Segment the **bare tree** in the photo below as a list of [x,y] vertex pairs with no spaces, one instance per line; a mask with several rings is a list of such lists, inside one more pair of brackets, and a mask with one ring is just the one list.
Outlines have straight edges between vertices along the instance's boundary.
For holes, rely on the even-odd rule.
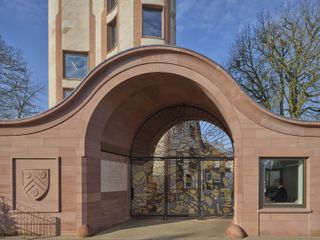
[[291,7],[283,8],[278,18],[273,18],[268,14],[259,14],[258,21],[256,27],[246,26],[237,37],[230,51],[228,60],[225,65],[226,69],[233,75],[247,94],[265,107],[280,115],[297,119],[320,119],[320,0],[302,2],[296,7]]
[[5,119],[24,118],[38,113],[40,110],[38,103],[38,95],[43,90],[43,86],[36,82],[32,81],[31,77],[31,73],[25,61],[23,60],[21,51],[7,45],[0,35],[0,118]]

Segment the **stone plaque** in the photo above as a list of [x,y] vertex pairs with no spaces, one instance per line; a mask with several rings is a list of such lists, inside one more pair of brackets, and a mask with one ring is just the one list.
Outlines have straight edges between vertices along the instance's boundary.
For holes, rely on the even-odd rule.
[[108,192],[123,191],[127,191],[128,189],[128,164],[124,163],[117,162],[105,160],[101,160],[101,192]]
[[12,196],[14,207],[17,204],[23,205],[37,212],[60,212],[60,198],[59,194],[60,190],[59,179],[60,174],[59,171],[59,158],[14,158],[12,166],[13,179],[12,177],[13,185],[13,198]]

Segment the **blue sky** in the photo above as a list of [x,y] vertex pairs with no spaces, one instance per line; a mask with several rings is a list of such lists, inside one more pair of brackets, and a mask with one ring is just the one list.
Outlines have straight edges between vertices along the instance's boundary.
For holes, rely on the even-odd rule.
[[[220,64],[227,58],[229,49],[235,37],[242,27],[248,24],[254,24],[258,13],[262,11],[269,12],[273,15],[278,16],[281,5],[294,4],[295,0],[177,0],[177,46],[188,48],[203,54]],[[0,0],[0,33],[5,41],[11,46],[22,49],[26,61],[32,70],[34,79],[47,85],[48,70],[47,31],[47,15],[48,11],[47,0]],[[44,110],[47,106],[47,92],[44,92],[41,97]]]

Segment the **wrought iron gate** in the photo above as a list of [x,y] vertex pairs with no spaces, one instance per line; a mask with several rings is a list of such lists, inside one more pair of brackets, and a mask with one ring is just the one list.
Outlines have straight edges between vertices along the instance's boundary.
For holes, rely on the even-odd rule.
[[233,143],[228,131],[220,121],[208,112],[195,107],[180,105],[166,108],[154,114],[143,123],[135,135],[131,150],[131,212],[133,216],[150,216],[155,215],[167,217],[172,216],[191,216],[195,217],[214,216],[225,216],[233,214]]
[[165,218],[172,216],[199,217],[214,216],[229,216],[233,214],[233,158],[227,157],[197,157],[170,158],[134,158],[131,162],[131,214],[134,216],[162,216]]

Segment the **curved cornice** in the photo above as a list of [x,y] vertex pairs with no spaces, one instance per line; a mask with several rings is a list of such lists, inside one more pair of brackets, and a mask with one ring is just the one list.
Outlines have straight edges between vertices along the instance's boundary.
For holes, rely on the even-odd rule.
[[[22,135],[13,131],[7,132],[6,129],[19,128],[28,128],[30,132],[39,132],[61,123],[65,121],[79,111],[88,103],[95,93],[94,89],[99,85],[104,83],[117,74],[124,71],[132,66],[132,62],[140,60],[138,59],[148,57],[149,63],[164,63],[168,62],[168,56],[184,57],[187,59],[194,59],[198,65],[194,66],[186,65],[185,61],[176,61],[176,63],[167,63],[184,66],[190,69],[198,72],[202,69],[208,70],[212,69],[212,73],[219,73],[223,79],[221,81],[226,81],[224,85],[220,83],[219,88],[224,88],[222,92],[226,94],[231,103],[243,114],[260,125],[275,131],[293,135],[308,136],[320,136],[320,122],[312,122],[288,119],[274,114],[260,106],[245,94],[234,79],[219,65],[206,57],[193,51],[171,46],[154,45],[135,48],[122,52],[102,62],[91,71],[79,85],[70,96],[53,108],[40,114],[27,119],[15,120],[0,120],[0,135]],[[210,76],[206,77],[211,81]],[[293,127],[297,129],[292,131]]]

